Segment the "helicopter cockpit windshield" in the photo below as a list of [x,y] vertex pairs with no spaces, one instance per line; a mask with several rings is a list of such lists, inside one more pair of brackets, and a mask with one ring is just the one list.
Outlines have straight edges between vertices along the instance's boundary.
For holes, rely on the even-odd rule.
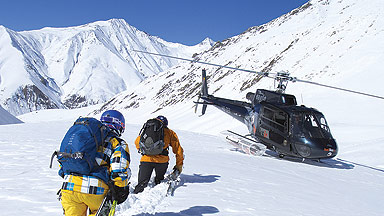
[[293,116],[293,126],[294,134],[301,134],[301,136],[305,136],[313,138],[332,138],[329,127],[326,121],[324,116],[320,113],[312,112],[298,112],[300,113],[295,113]]

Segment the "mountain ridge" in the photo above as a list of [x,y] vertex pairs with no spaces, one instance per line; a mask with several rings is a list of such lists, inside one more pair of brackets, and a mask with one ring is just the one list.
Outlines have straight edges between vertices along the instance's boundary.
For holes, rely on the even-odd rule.
[[[384,77],[380,70],[384,58],[383,54],[378,53],[384,46],[384,20],[380,8],[384,8],[384,2],[378,0],[374,1],[341,0],[337,1],[311,0],[306,4],[266,24],[250,28],[241,34],[217,43],[209,49],[194,57],[194,60],[267,73],[274,73],[288,70],[291,76],[301,79],[374,94],[382,95],[384,88],[380,81]],[[200,64],[196,62],[183,62],[158,75],[141,83],[132,91],[125,91],[110,100],[99,109],[91,113],[95,115],[107,109],[115,109],[122,110],[133,120],[140,121],[139,117],[163,114],[171,118],[177,110],[183,110],[186,116],[193,114],[194,106],[193,102],[199,94],[201,83],[201,68],[207,69],[209,93],[221,97],[247,101],[245,96],[248,91],[254,92],[259,88],[274,90],[275,86],[273,80],[250,73],[239,72],[235,70]],[[322,87],[297,82],[288,84],[287,93],[296,95],[301,103],[305,100],[306,105],[315,107],[326,113],[333,107],[325,104],[319,104],[317,98],[327,97],[331,104],[343,105],[341,101],[349,99],[357,100],[359,105],[352,109],[345,107],[346,112],[338,114],[345,116],[354,116],[365,109],[374,113],[379,111],[369,107],[369,103],[365,102],[371,99],[344,93]],[[209,107],[210,117],[207,113],[203,118],[211,118],[215,119],[210,126],[216,126],[220,131],[220,122],[230,120],[224,114]],[[183,124],[182,129],[200,132],[206,127],[191,128],[188,124]],[[330,116],[331,121],[337,121],[338,116]],[[363,115],[355,117],[364,121]],[[362,81],[371,85],[359,85]],[[345,121],[352,121],[349,117]]]
[[[104,102],[120,92],[132,88],[148,77],[161,72],[175,65],[178,61],[161,57],[146,57],[139,53],[132,52],[133,49],[140,50],[148,50],[156,53],[177,55],[183,57],[189,57],[196,52],[200,52],[210,47],[210,44],[191,46],[168,42],[156,36],[152,36],[130,25],[121,19],[113,19],[106,21],[99,21],[79,26],[63,28],[54,28],[48,27],[36,30],[16,32],[3,26],[0,35],[3,53],[0,53],[1,67],[1,74],[5,74],[2,79],[7,81],[0,82],[0,101],[4,108],[13,114],[17,115],[39,109],[60,108],[73,108],[86,106]],[[9,58],[10,52],[16,53]],[[15,69],[12,65],[19,65]]]

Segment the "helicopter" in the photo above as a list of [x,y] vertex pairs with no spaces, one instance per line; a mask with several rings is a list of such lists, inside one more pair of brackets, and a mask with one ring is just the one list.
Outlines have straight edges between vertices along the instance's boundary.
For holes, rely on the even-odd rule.
[[[267,148],[276,152],[280,158],[287,156],[291,156],[306,159],[316,159],[331,158],[336,156],[338,152],[337,144],[335,140],[332,136],[331,132],[324,116],[320,111],[302,105],[298,107],[296,97],[293,95],[283,93],[286,85],[283,84],[288,74],[282,72],[278,73],[278,77],[279,83],[277,92],[264,89],[257,89],[255,93],[249,91],[246,96],[249,102],[228,99],[213,96],[208,94],[206,70],[202,69],[202,86],[200,95],[198,97],[204,102],[194,102],[197,104],[203,104],[202,115],[206,112],[207,105],[212,105],[220,109],[246,125],[250,135],[256,142],[264,144]],[[246,138],[229,130],[228,132],[234,135]]]
[[[195,113],[199,104],[202,105],[201,115],[205,115],[208,105],[214,106],[246,125],[250,134],[244,136],[231,131],[226,131],[240,139],[236,140],[226,137],[230,141],[244,145],[248,147],[250,152],[256,152],[262,149],[259,144],[263,145],[268,149],[277,153],[280,158],[287,156],[303,159],[313,159],[319,161],[321,159],[334,158],[338,153],[338,147],[336,141],[333,137],[324,115],[319,110],[301,105],[297,105],[296,96],[284,93],[288,82],[301,82],[344,91],[382,99],[383,97],[327,85],[305,80],[302,80],[295,77],[290,77],[288,72],[268,73],[270,72],[260,72],[194,60],[143,51],[133,50],[139,52],[182,60],[246,72],[253,73],[265,77],[274,79],[278,84],[275,91],[263,89],[257,89],[255,93],[249,91],[246,95],[247,101],[241,101],[218,97],[209,94],[208,90],[206,70],[202,68],[202,82],[201,89],[195,108]],[[241,144],[241,140],[246,143]]]

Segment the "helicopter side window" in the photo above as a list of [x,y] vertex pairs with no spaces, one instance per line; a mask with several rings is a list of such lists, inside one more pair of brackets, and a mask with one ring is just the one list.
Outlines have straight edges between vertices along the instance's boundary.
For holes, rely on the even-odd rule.
[[278,109],[276,109],[269,107],[264,107],[262,117],[266,124],[267,124],[273,128],[277,129],[278,130],[283,133],[287,133],[288,131],[288,117],[286,113]]
[[297,104],[296,99],[294,96],[286,95],[284,96],[282,96],[281,99],[282,103],[288,105],[295,105]]

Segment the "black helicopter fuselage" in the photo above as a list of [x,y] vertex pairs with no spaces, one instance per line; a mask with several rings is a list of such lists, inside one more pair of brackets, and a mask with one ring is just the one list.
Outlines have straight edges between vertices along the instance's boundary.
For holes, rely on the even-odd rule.
[[276,152],[282,157],[286,155],[302,158],[314,159],[331,158],[337,155],[338,150],[336,142],[332,136],[327,123],[323,114],[315,109],[297,105],[295,96],[267,90],[259,89],[255,93],[248,93],[247,98],[250,102],[240,101],[217,97],[208,94],[205,77],[203,72],[203,80],[202,91],[200,97],[204,102],[200,102],[203,106],[203,115],[207,105],[213,105],[243,123],[247,126],[250,134],[255,140],[267,146],[267,148]]

